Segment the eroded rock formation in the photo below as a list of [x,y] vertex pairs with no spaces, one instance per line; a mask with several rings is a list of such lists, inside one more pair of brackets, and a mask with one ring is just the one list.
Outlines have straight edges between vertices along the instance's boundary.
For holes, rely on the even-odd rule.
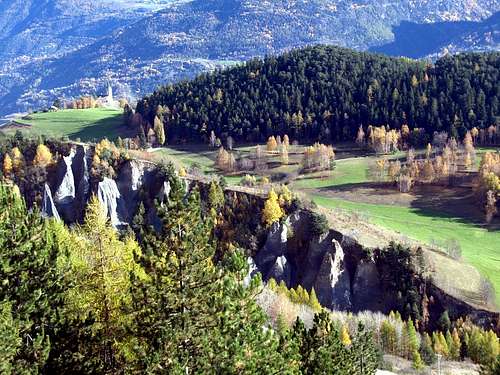
[[44,186],[44,191],[41,210],[43,218],[44,217],[49,218],[53,218],[60,221],[60,217],[54,202],[52,195],[51,190],[48,184],[46,182]]

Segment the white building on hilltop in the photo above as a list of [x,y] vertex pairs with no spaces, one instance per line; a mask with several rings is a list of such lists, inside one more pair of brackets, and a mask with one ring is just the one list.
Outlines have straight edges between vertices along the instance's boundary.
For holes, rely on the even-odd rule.
[[107,108],[115,108],[113,109],[119,108],[119,101],[114,99],[112,86],[110,81],[108,81],[107,88],[107,95],[99,98],[98,101],[101,106]]

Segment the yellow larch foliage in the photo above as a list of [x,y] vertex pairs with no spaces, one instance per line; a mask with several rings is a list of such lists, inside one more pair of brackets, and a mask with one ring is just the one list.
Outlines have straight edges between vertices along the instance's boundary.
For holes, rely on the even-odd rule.
[[182,177],[186,177],[187,175],[186,169],[183,167],[182,166],[179,170],[179,176]]
[[289,138],[287,134],[285,134],[283,138],[283,144],[285,147],[289,147],[290,143]]
[[17,173],[21,171],[23,169],[24,165],[24,158],[21,152],[18,147],[14,147],[11,152],[12,158],[12,165],[13,171]]
[[279,197],[279,201],[282,206],[285,205],[287,205],[291,203],[293,199],[293,195],[286,185],[284,185],[281,189],[280,195]]
[[347,346],[351,345],[352,343],[348,330],[346,325],[343,325],[341,331],[341,340],[344,345]]
[[270,190],[268,197],[264,205],[264,208],[262,214],[262,221],[265,225],[267,227],[271,226],[274,223],[280,220],[284,215],[284,213],[280,205],[278,200],[278,196],[274,190]]
[[474,142],[476,142],[477,138],[479,134],[479,129],[478,131],[477,127],[473,127],[471,130],[471,134]]
[[37,147],[35,157],[33,161],[33,164],[40,167],[45,167],[49,166],[52,162],[52,155],[48,147],[43,144],[39,144]]
[[107,138],[103,139],[98,143],[97,143],[95,147],[95,151],[96,155],[100,156],[101,155],[103,151],[112,149],[111,148],[111,143]]
[[8,153],[6,154],[4,158],[3,165],[3,173],[5,177],[6,177],[10,176],[12,172],[13,166],[12,160]]
[[430,143],[428,143],[426,149],[426,158],[429,159],[430,159],[432,152],[432,147]]
[[277,143],[276,138],[273,136],[272,136],[268,138],[267,145],[267,151],[268,151],[272,152],[276,150],[278,146]]

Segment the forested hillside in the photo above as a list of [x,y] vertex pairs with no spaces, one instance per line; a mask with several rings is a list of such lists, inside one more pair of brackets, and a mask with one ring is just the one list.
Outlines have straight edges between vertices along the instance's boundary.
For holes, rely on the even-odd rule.
[[399,59],[334,47],[316,46],[289,52],[277,57],[249,61],[244,65],[211,74],[202,74],[194,80],[165,86],[139,102],[137,106],[146,134],[157,116],[163,119],[168,142],[206,139],[212,130],[222,139],[230,135],[240,141],[263,140],[274,134],[287,134],[294,139],[331,141],[352,140],[359,126],[382,125],[399,128],[405,123],[411,128],[423,128],[428,136],[435,131],[447,131],[454,137],[464,137],[466,130],[475,126],[483,128],[498,122],[500,93],[499,78],[500,53],[468,54],[444,57],[433,64],[405,59]]

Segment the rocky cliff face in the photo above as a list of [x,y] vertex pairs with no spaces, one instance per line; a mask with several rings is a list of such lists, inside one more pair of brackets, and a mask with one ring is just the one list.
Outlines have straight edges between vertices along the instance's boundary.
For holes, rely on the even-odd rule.
[[273,278],[278,282],[284,281],[289,288],[300,285],[309,290],[314,288],[321,304],[326,307],[337,310],[353,311],[368,310],[384,310],[380,285],[380,279],[374,261],[368,258],[361,260],[364,256],[357,246],[348,246],[350,242],[341,237],[338,232],[332,230],[316,238],[299,238],[306,235],[308,225],[308,216],[303,212],[299,211],[292,215],[282,224],[275,223],[271,229],[264,247],[259,251],[254,260],[256,268],[263,275],[264,281]]
[[[139,191],[145,186],[154,186],[153,182],[155,167],[133,160],[127,161],[121,168],[116,179],[106,178],[91,187],[90,169],[93,152],[93,148],[83,145],[73,145],[68,156],[64,156],[58,165],[54,185],[45,184],[42,206],[42,214],[47,217],[52,217],[63,220],[67,223],[74,223],[83,220],[85,207],[91,195],[95,194],[105,209],[112,225],[117,228],[121,228],[131,223],[139,201]],[[168,180],[161,184],[162,188],[158,195],[163,201],[170,191]]]

